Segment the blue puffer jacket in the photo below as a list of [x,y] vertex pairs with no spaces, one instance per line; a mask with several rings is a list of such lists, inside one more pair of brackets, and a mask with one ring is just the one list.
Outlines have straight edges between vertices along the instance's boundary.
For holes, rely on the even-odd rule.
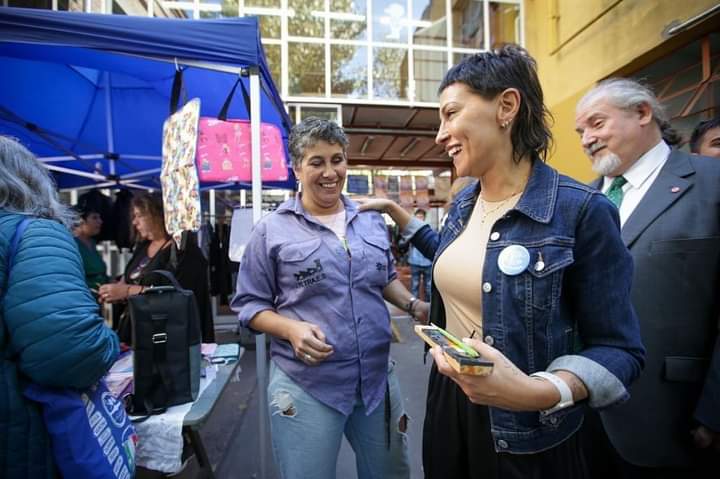
[[86,388],[102,377],[116,359],[119,347],[116,334],[104,325],[97,306],[85,284],[82,263],[73,238],[65,227],[53,220],[33,219],[27,228],[17,249],[15,264],[9,277],[6,268],[9,243],[22,216],[0,210],[0,288],[7,291],[0,312],[0,479],[53,478],[54,472],[46,431],[38,408],[23,398],[19,378],[24,377],[41,385]]

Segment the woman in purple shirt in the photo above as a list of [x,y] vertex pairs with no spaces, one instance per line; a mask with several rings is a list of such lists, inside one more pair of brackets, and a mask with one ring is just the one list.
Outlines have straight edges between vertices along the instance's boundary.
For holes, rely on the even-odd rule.
[[244,327],[271,335],[271,362],[268,395],[274,454],[283,478],[335,478],[337,457],[344,433],[356,453],[359,478],[408,478],[409,474],[406,431],[407,421],[389,353],[392,334],[385,299],[404,309],[417,319],[426,318],[428,305],[413,298],[396,277],[386,226],[381,215],[375,212],[359,212],[357,204],[341,195],[347,171],[346,148],[349,142],[341,127],[331,121],[309,118],[293,128],[288,143],[294,171],[301,185],[301,193],[286,202],[256,225],[245,251],[239,270],[236,295],[232,305]]

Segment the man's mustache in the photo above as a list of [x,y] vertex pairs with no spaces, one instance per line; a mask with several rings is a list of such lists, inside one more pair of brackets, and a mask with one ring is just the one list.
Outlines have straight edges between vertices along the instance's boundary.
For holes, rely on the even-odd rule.
[[591,147],[584,148],[585,153],[589,156],[591,156],[595,154],[599,150],[607,147],[607,144],[603,143],[596,143],[590,146]]

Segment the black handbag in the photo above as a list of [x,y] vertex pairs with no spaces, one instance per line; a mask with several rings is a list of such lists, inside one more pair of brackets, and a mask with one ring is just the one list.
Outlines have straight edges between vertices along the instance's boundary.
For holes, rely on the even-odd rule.
[[141,294],[128,298],[128,310],[131,323],[134,349],[133,365],[134,379],[134,392],[130,399],[129,412],[134,415],[149,415],[163,413],[167,407],[194,401],[199,391],[201,360],[201,341],[200,322],[197,305],[193,292],[182,288],[172,273],[162,270],[154,270],[147,275],[156,274],[166,278],[170,285],[149,287]]

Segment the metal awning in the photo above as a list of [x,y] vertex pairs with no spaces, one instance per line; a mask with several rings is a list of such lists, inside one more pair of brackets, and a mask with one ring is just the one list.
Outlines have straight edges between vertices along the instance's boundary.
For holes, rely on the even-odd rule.
[[436,145],[434,141],[439,125],[438,108],[424,107],[390,106],[346,104],[342,106],[343,126],[350,139],[348,154],[349,164],[353,166],[416,168],[452,168],[452,162],[442,146]]

